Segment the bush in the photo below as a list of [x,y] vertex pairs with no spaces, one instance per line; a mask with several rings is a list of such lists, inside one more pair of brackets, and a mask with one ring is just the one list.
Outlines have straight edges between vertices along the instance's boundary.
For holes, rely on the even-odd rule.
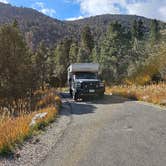
[[120,95],[128,98],[133,99],[144,101],[151,103],[162,105],[166,105],[166,83],[160,83],[158,84],[154,84],[143,86],[129,85],[115,86],[111,87],[107,87],[106,91],[107,93],[111,93],[116,95]]
[[[8,112],[4,113],[5,109],[1,110],[0,109],[0,113],[3,113],[0,117],[0,154],[4,154],[11,153],[14,149],[17,144],[21,144],[27,138],[31,136],[34,132],[34,131],[39,130],[48,125],[49,123],[54,121],[58,113],[58,111],[61,105],[61,101],[60,97],[56,95],[55,90],[46,90],[44,91],[40,91],[40,102],[38,103],[43,103],[39,106],[43,108],[37,110],[33,112],[22,111],[16,117],[12,112]],[[46,113],[46,116],[43,117],[35,120],[35,125],[31,125],[32,121],[32,120],[37,114],[41,114],[42,113]],[[36,108],[39,107],[38,105]],[[39,94],[38,91],[37,94]]]

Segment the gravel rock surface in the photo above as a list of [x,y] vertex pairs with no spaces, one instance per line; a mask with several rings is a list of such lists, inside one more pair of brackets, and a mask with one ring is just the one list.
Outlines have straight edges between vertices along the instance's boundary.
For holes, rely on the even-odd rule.
[[107,96],[106,94],[103,100],[93,100],[77,102],[71,102],[72,110],[72,121],[67,129],[66,129],[62,138],[54,148],[50,151],[45,160],[43,160],[38,166],[166,166],[166,109],[151,104],[129,100],[118,96]]
[[45,159],[47,155],[62,137],[64,132],[71,120],[70,104],[64,99],[62,109],[58,118],[40,134],[36,136],[35,136],[26,142],[25,143],[24,145],[17,149],[14,155],[4,158],[1,157],[0,160],[0,166],[33,166],[38,165],[38,163]]

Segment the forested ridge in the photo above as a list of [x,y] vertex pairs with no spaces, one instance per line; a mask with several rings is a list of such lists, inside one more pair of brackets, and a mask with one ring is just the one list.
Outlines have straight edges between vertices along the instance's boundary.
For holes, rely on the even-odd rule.
[[[34,10],[25,8],[18,8],[8,5],[0,4],[0,14],[0,22],[3,23],[0,28],[0,92],[1,98],[19,98],[25,96],[31,96],[36,89],[47,87],[54,87],[63,86],[66,84],[67,72],[67,68],[71,63],[96,62],[100,64],[100,77],[108,84],[120,84],[124,83],[130,84],[134,83],[139,84],[146,84],[155,81],[160,81],[165,80],[166,66],[165,61],[166,57],[165,48],[165,24],[157,20],[152,20],[137,16],[107,15],[93,17],[71,22],[64,22],[53,19],[42,14]],[[54,32],[59,34],[57,36],[52,34]],[[30,24],[34,21],[36,24]],[[39,33],[36,37],[35,33]],[[32,22],[31,23],[26,21],[28,20]],[[48,28],[50,25],[51,29]],[[36,28],[34,33],[34,28]]]
[[[111,22],[117,21],[127,28],[131,28],[133,21],[141,19],[143,21],[144,25],[144,31],[149,31],[149,28],[151,20],[143,17],[132,15],[113,15],[109,14],[97,16],[92,17],[74,21],[61,21],[47,16],[35,10],[30,8],[20,7],[16,7],[9,4],[6,4],[0,3],[0,24],[8,23],[12,23],[15,19],[19,20],[19,27],[21,31],[25,37],[27,41],[31,41],[30,47],[34,48],[38,47],[37,46],[41,41],[42,39],[47,46],[52,47],[61,40],[65,38],[66,37],[70,37],[75,38],[75,39],[80,41],[82,27],[86,25],[89,25],[92,31],[92,33],[94,37],[95,42],[101,41],[107,30]],[[159,25],[162,30],[165,26],[165,23],[159,21]]]

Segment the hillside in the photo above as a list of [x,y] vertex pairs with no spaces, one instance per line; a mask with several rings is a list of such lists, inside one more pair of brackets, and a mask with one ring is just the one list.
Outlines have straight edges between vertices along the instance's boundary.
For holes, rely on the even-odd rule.
[[69,34],[68,26],[66,26],[66,24],[58,20],[54,19],[51,18],[33,9],[28,8],[24,8],[20,7],[21,8],[10,6],[12,5],[0,3],[0,24],[9,23],[13,22],[14,19],[17,19],[19,22],[20,27],[22,31],[25,35],[28,34],[33,34],[33,41],[34,45],[38,44],[41,40],[43,40],[50,45],[54,44],[55,43],[60,39]]
[[[107,30],[108,25],[112,22],[116,20],[120,22],[123,26],[127,27],[127,28],[131,26],[133,21],[135,20],[142,19],[144,23],[145,27],[145,30],[148,31],[150,23],[151,20],[143,17],[128,15],[103,15],[87,18],[81,20],[71,21],[61,21],[47,16],[35,10],[30,8],[16,7],[9,5],[11,4],[6,4],[0,3],[0,24],[9,23],[13,22],[14,19],[18,19],[20,27],[22,31],[27,38],[32,38],[33,44],[35,46],[41,41],[43,40],[48,46],[52,46],[56,43],[61,40],[65,37],[70,36],[77,38],[79,41],[80,37],[80,33],[83,26],[87,24],[90,26],[95,37],[95,41],[97,41],[104,35]],[[165,25],[164,23],[160,22],[160,26],[163,28]]]
[[[80,34],[81,27],[82,27],[87,24],[94,30],[92,32],[96,38],[96,41],[98,41],[103,34],[107,31],[107,29],[111,22],[117,21],[123,25],[123,26],[127,28],[131,28],[132,24],[133,24],[134,20],[139,20],[140,18],[143,22],[145,27],[145,31],[148,31],[149,29],[149,28],[151,21],[152,20],[144,17],[133,15],[116,15],[106,14],[104,15],[100,15],[87,18],[74,21],[71,21],[70,24],[71,24],[78,27],[79,31],[78,35],[79,34]],[[160,22],[160,27],[163,29],[165,25],[163,22]],[[68,24],[69,24],[69,22],[65,22]]]

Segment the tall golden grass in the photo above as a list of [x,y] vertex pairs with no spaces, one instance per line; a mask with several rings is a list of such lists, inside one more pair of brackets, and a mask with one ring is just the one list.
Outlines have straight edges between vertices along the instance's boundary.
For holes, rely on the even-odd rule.
[[147,102],[161,105],[166,106],[166,83],[160,83],[156,84],[153,84],[144,86],[130,85],[122,85],[110,87],[107,87],[106,90],[107,93],[111,93],[116,95],[120,95],[131,99],[134,99]]
[[[42,127],[40,126],[45,126],[49,123],[53,121],[58,113],[58,111],[61,105],[61,101],[60,97],[56,94],[55,90],[46,90],[44,92],[42,91],[35,92],[41,97],[37,98],[39,99],[36,104],[36,111],[28,112],[30,111],[23,110],[19,110],[19,114],[16,116],[11,112],[9,111],[8,113],[8,109],[3,107],[3,111],[1,107],[0,114],[1,112],[0,119],[0,152],[1,154],[5,154],[13,151],[16,145],[21,143],[27,138],[32,135],[34,131],[39,129]],[[37,120],[35,126],[31,126],[30,124],[34,116],[40,113],[47,113],[46,116]],[[19,105],[20,101],[19,99],[19,103],[15,103]],[[21,103],[24,105],[22,102]],[[13,110],[15,109],[14,107]]]

